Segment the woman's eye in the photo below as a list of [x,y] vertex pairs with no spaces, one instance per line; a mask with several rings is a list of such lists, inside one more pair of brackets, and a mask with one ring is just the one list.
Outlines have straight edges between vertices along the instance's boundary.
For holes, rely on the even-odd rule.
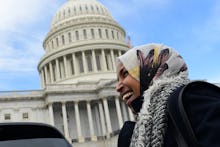
[[126,69],[124,72],[123,70],[122,76],[125,77],[128,75],[128,71]]

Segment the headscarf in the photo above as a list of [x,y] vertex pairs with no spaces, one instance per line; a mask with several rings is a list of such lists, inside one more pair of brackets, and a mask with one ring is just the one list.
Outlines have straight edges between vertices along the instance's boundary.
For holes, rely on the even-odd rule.
[[[172,48],[162,44],[151,43],[133,48],[128,51],[124,54],[118,58],[119,63],[121,62],[131,76],[140,82],[140,92],[142,96],[143,100],[143,104],[141,103],[142,108],[138,114],[135,126],[133,132],[130,147],[162,147],[164,144],[164,138],[167,127],[167,102],[168,98],[173,91],[179,87],[185,85],[189,82],[188,76],[187,67],[182,57]],[[134,101],[138,99],[137,97]]]
[[119,60],[124,66],[130,75],[137,80],[140,81],[140,93],[143,94],[143,93],[152,83],[152,81],[157,79],[160,77],[170,77],[176,75],[182,71],[186,71],[187,67],[182,57],[173,49],[172,48],[162,44],[150,43],[152,44],[141,45],[143,46],[138,46],[129,50],[124,54],[117,58],[119,59]]

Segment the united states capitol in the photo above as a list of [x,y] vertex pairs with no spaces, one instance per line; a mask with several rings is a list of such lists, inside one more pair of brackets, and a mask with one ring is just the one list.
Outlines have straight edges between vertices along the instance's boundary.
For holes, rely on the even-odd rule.
[[115,65],[116,57],[126,52],[129,48],[125,40],[126,36],[126,32],[112,17],[106,7],[96,0],[67,0],[57,11],[52,20],[50,29],[45,37],[43,44],[45,53],[39,62],[38,67],[39,74],[41,81],[41,89],[32,91],[19,91],[1,92],[0,97],[0,122],[40,122],[50,124],[59,129],[64,135],[74,146],[83,147],[88,146],[93,147],[111,147],[116,146],[119,131],[124,121],[135,119],[132,113],[124,104],[115,90],[116,82]]

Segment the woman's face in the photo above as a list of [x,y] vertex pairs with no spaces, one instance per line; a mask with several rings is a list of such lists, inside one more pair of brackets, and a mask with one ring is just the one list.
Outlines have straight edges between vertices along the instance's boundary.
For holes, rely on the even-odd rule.
[[121,62],[117,67],[117,71],[118,83],[116,87],[117,92],[121,93],[120,94],[120,95],[128,106],[131,107],[131,102],[139,96],[140,96],[140,85],[139,81],[138,81],[130,75]]

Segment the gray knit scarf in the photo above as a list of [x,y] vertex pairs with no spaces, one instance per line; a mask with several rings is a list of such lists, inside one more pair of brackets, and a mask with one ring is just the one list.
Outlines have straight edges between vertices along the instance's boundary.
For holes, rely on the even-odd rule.
[[189,81],[187,76],[187,72],[183,72],[176,76],[168,78],[166,77],[162,77],[154,82],[144,93],[144,102],[142,106],[141,110],[137,117],[137,121],[134,129],[131,141],[130,147],[162,147],[164,144],[164,138],[167,126],[167,100],[171,93],[177,88],[183,85],[186,85]]

